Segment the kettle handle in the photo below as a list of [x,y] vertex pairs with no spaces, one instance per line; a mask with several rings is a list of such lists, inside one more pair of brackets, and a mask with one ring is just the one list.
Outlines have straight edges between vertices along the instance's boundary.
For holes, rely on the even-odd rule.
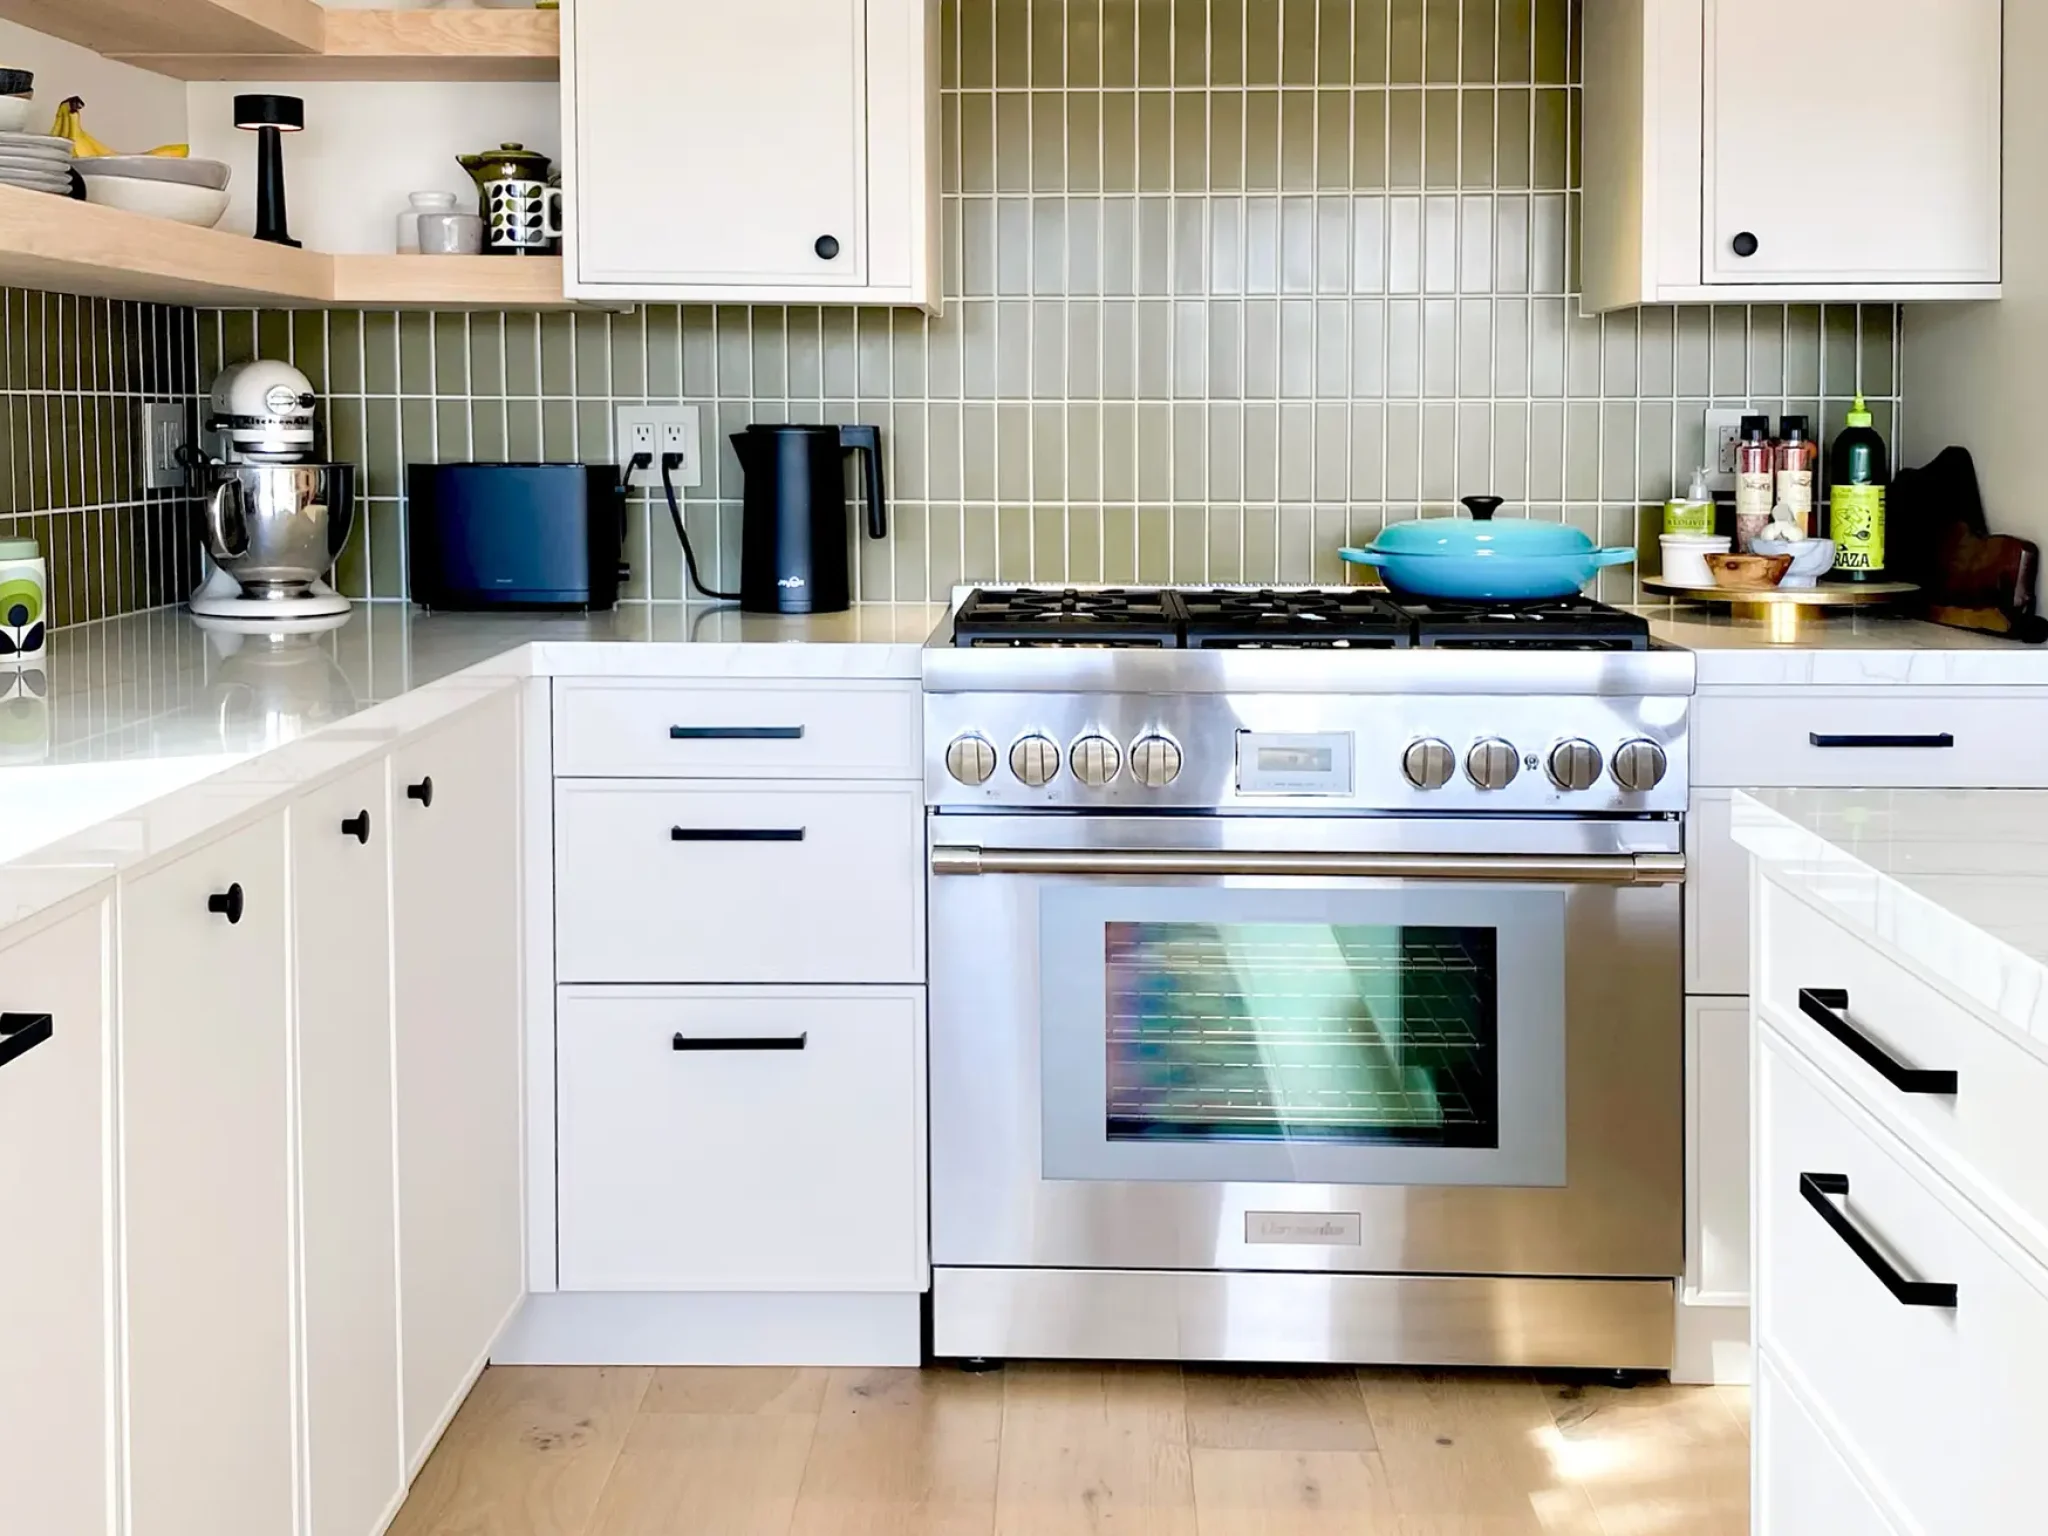
[[887,537],[887,525],[880,428],[876,426],[846,426],[841,428],[841,449],[859,451],[865,455],[865,492],[869,537],[878,540]]

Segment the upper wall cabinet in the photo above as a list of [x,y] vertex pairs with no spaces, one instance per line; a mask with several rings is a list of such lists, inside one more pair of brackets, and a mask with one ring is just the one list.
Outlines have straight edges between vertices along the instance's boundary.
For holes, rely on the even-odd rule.
[[2002,205],[2002,0],[1610,0],[1590,0],[1585,12],[1584,163],[1584,290],[1589,312],[1664,301],[1981,299],[2000,296]]
[[567,293],[580,299],[939,305],[937,0],[565,0],[563,33]]

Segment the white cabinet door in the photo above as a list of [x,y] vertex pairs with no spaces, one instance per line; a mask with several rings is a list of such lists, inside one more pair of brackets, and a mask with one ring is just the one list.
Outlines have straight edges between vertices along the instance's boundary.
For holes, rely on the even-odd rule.
[[867,0],[584,0],[569,7],[565,22],[573,30],[575,257],[581,281],[719,286],[778,285],[858,288],[867,277]]
[[1733,789],[1694,789],[1686,829],[1688,872],[1684,895],[1685,915],[1686,990],[1689,995],[1746,996],[1750,988],[1749,901],[1750,857],[1731,837]]
[[284,819],[280,814],[205,847],[124,887],[120,915],[120,1068],[123,1138],[130,1510],[132,1536],[275,1536],[295,1530],[290,1079]]
[[1756,1371],[1754,1471],[1755,1536],[1897,1536],[1898,1528],[1885,1514],[1783,1376],[1777,1363],[1766,1357]]
[[364,1536],[378,1528],[404,1488],[401,1458],[388,861],[389,829],[383,761],[297,802],[290,812],[299,1098],[300,1192],[309,1536]]
[[1993,0],[1801,0],[1790,15],[1782,0],[1706,0],[1706,268],[1709,283],[1992,283],[2001,275],[2002,3]]
[[1750,1290],[1750,1244],[1749,1005],[1746,999],[1691,998],[1686,1006],[1686,1051],[1688,1174],[1687,1302],[1694,1305],[1747,1306]]
[[510,691],[470,710],[429,737],[394,754],[391,819],[404,1436],[408,1472],[416,1469],[469,1387],[523,1291],[521,1063],[519,701]]
[[106,1162],[108,1085],[106,909],[98,905],[0,953],[0,1128],[0,1239],[8,1256],[0,1265],[0,1530],[106,1536],[111,1529],[113,1468],[109,1383],[111,1292],[107,1236],[111,1183]]

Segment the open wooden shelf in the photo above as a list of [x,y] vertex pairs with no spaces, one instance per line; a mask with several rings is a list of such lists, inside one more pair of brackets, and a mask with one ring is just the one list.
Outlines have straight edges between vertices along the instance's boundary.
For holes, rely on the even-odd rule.
[[0,285],[104,297],[176,303],[203,307],[519,309],[568,308],[559,258],[334,256],[262,243],[244,236],[198,228],[0,185]]
[[560,12],[532,10],[328,10],[308,0],[0,0],[0,16],[90,47],[123,62],[185,80],[471,81],[556,79],[560,64]]

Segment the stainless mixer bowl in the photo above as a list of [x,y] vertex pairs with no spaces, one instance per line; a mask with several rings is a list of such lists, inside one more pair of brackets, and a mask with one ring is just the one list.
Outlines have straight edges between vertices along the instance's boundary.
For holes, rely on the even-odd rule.
[[246,597],[281,601],[301,596],[332,569],[350,534],[355,510],[355,466],[330,464],[257,465],[210,465],[199,515],[201,541],[213,562],[240,584]]

